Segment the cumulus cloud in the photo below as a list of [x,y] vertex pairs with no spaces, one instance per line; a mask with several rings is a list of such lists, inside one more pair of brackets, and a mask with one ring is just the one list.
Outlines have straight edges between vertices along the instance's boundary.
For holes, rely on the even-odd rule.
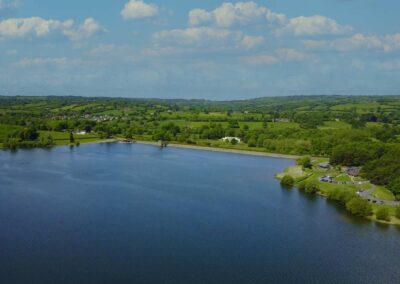
[[270,54],[259,54],[247,56],[242,57],[242,60],[247,63],[251,65],[272,65],[276,64],[280,62],[301,61],[305,60],[308,56],[302,52],[299,51],[294,49],[286,48],[281,48],[276,50],[274,50],[276,51]]
[[286,48],[279,48],[281,49],[277,49],[276,52],[279,57],[280,58],[287,61],[300,61],[305,59],[306,57],[306,55],[304,53],[294,49]]
[[225,29],[206,27],[192,27],[185,29],[179,29],[169,30],[158,32],[154,34],[154,39],[157,41],[176,42],[182,44],[190,45],[194,45],[203,44],[212,40],[214,43],[230,41],[234,41],[236,42],[238,38],[242,36],[240,32],[236,32]]
[[346,52],[364,49],[379,50],[389,52],[400,49],[400,34],[387,35],[383,36],[373,35],[367,35],[360,33],[358,33],[350,37],[336,39],[331,41],[325,40],[306,40],[302,43],[307,47],[311,49],[317,49],[334,50],[344,52]]
[[154,34],[154,40],[157,42],[164,42],[177,44],[198,47],[217,47],[234,48],[250,50],[264,43],[265,39],[261,36],[252,36],[246,35],[242,32],[223,28],[204,26],[202,27],[191,27],[184,29],[177,29],[158,32]]
[[74,41],[79,41],[90,38],[94,35],[104,32],[105,30],[101,25],[92,18],[88,18],[86,19],[85,19],[83,24],[78,27],[74,29],[67,29],[62,32],[71,40]]
[[104,31],[104,30],[94,19],[90,18],[86,19],[82,25],[76,27],[73,20],[68,20],[64,21],[49,19],[45,19],[38,17],[32,17],[30,18],[13,18],[0,21],[0,39],[19,38],[40,38],[54,34],[61,34],[73,41],[78,41],[86,39],[94,35]]
[[339,35],[346,34],[352,32],[353,28],[347,25],[341,25],[333,19],[319,15],[315,15],[308,17],[302,16],[293,18],[289,20],[288,24],[282,28],[277,30],[277,34],[281,35],[289,33],[298,36],[306,36],[329,35]]
[[265,7],[261,6],[251,0],[250,2],[239,2],[234,4],[228,2],[223,4],[212,11],[208,11],[203,9],[195,9],[189,12],[189,24],[192,26],[196,26],[212,24],[222,28],[229,28],[238,25],[246,25],[254,23],[277,23],[282,24],[286,22],[286,16],[282,14],[272,12],[272,11]]
[[156,16],[158,14],[159,10],[158,6],[154,4],[148,4],[141,0],[131,0],[127,3],[126,3],[121,13],[121,15],[125,20],[134,19],[140,19],[152,17]]
[[252,49],[260,45],[261,45],[265,42],[265,38],[262,36],[251,36],[245,35],[240,41],[238,44],[238,47],[246,49]]

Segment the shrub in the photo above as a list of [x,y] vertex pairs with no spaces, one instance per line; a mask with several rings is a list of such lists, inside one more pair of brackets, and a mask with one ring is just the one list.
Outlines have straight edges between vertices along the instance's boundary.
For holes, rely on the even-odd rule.
[[395,214],[396,218],[400,219],[400,206],[397,206],[395,210]]
[[389,209],[385,207],[382,207],[378,209],[375,214],[377,219],[379,220],[390,221],[389,210]]
[[299,182],[298,189],[299,189],[304,191],[306,187],[306,182],[301,182],[300,184]]
[[355,197],[346,203],[346,209],[350,211],[354,215],[362,217],[371,216],[372,214],[373,213],[371,204],[367,203],[369,202],[365,200],[358,197]]
[[302,166],[303,169],[311,169],[312,167],[312,165],[310,157],[306,156],[305,157],[299,158],[297,161],[297,165]]
[[312,194],[314,194],[318,192],[319,190],[319,188],[317,184],[313,182],[307,182],[305,185],[304,191],[307,193]]
[[353,198],[357,196],[352,192],[348,190],[344,189],[335,189],[333,190],[328,192],[328,199],[330,199],[338,202],[344,205],[348,202]]
[[295,182],[294,178],[288,175],[286,175],[282,178],[281,183],[281,185],[287,187],[293,187]]

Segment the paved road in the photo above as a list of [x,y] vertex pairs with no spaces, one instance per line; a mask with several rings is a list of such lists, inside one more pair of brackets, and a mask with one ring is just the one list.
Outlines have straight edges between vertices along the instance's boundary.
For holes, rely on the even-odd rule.
[[375,188],[371,189],[362,191],[359,191],[358,194],[361,198],[366,199],[371,203],[394,206],[400,206],[400,201],[391,201],[378,199],[373,196],[373,194],[376,189],[377,188]]

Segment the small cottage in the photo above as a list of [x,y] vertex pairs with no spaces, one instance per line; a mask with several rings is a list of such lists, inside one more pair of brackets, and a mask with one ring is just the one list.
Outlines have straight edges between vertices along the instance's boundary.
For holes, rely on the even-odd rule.
[[318,164],[318,167],[319,169],[328,170],[332,167],[331,166],[329,163],[322,163]]
[[358,177],[360,174],[360,168],[356,167],[351,167],[347,169],[346,172],[349,176]]

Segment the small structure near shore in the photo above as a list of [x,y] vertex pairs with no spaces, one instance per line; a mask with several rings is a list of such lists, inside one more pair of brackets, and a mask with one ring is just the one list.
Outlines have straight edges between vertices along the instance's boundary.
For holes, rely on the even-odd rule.
[[333,181],[333,177],[329,176],[322,176],[324,177],[320,177],[319,180],[319,181],[328,183],[332,183]]
[[161,148],[164,148],[168,146],[168,142],[167,141],[159,140],[158,143]]
[[320,163],[319,165],[318,163],[318,168],[320,169],[327,170],[331,169],[331,165],[328,163]]
[[119,141],[120,143],[127,144],[132,144],[137,142],[133,139],[123,139]]
[[237,137],[226,137],[222,138],[222,141],[232,143],[232,141],[234,141],[238,143],[241,143],[241,139]]
[[351,167],[347,169],[346,172],[349,176],[358,177],[360,174],[360,168],[356,167]]

